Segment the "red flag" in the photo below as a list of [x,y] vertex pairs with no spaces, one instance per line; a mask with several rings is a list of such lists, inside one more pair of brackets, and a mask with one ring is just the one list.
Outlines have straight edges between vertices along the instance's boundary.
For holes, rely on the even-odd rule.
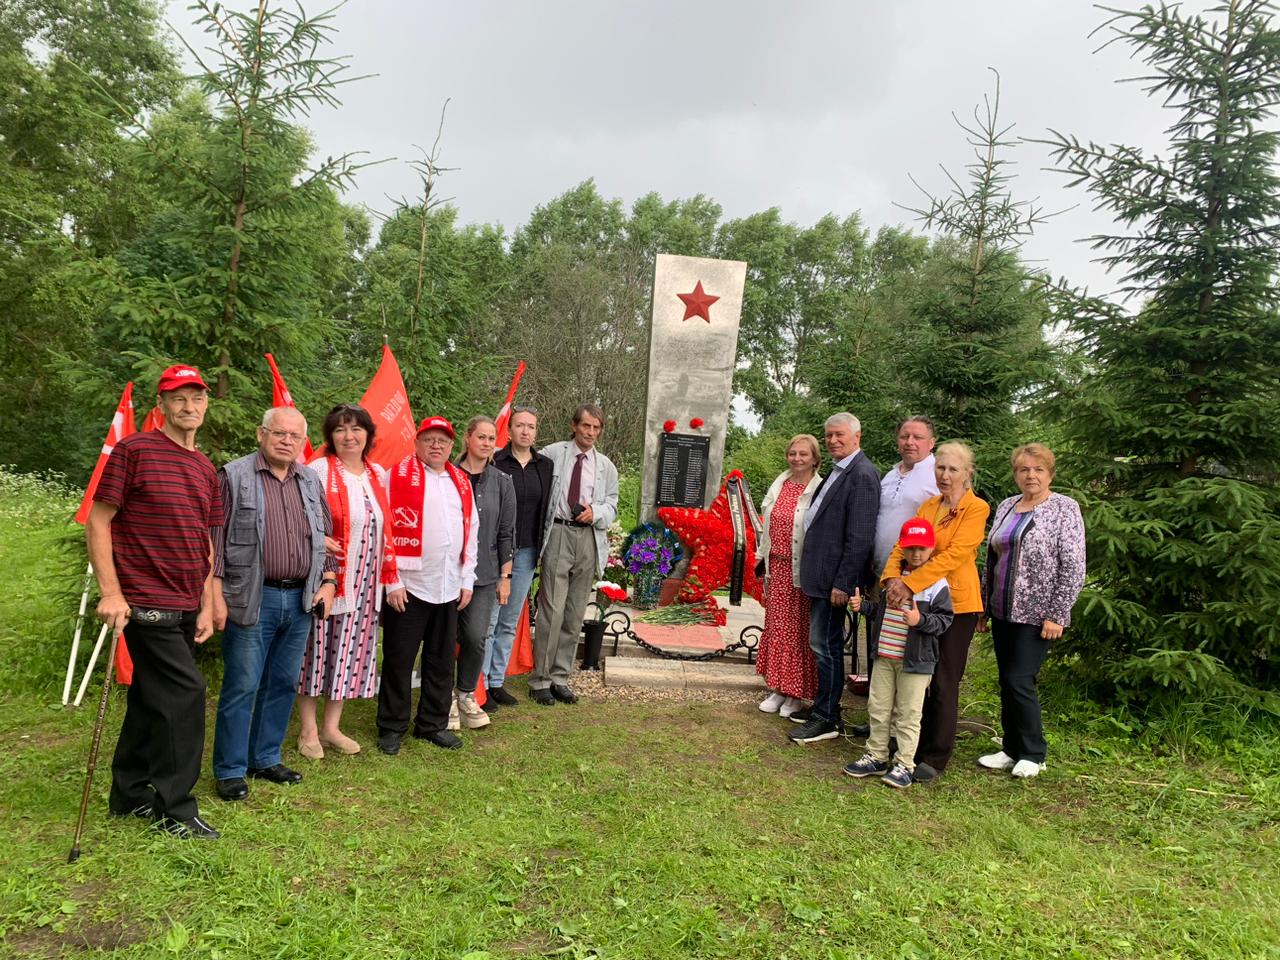
[[94,494],[109,457],[116,444],[125,437],[135,432],[134,412],[132,400],[133,384],[131,380],[125,387],[110,425],[99,457],[79,508],[74,519],[81,524],[85,523],[92,506]]
[[389,346],[384,344],[380,367],[360,401],[361,405],[369,412],[377,427],[375,442],[368,458],[391,471],[405,456],[413,452],[416,432],[416,426],[410,407],[404,382],[397,362]]
[[508,428],[512,406],[519,382],[526,367],[525,361],[521,360],[518,366],[508,391],[505,402],[495,419],[496,435],[496,448],[501,448],[507,445],[508,439]]
[[[264,355],[270,367],[273,379],[273,394],[272,407],[296,407],[286,384],[271,353]],[[314,451],[309,439],[304,439],[303,449],[298,459],[300,463],[306,463],[312,459]]]
[[513,644],[513,648],[506,671],[506,676],[516,676],[532,671],[534,663],[529,615],[529,601],[526,600],[522,610]]
[[157,405],[149,411],[145,418],[140,432],[149,432],[162,430],[164,426],[164,417]]

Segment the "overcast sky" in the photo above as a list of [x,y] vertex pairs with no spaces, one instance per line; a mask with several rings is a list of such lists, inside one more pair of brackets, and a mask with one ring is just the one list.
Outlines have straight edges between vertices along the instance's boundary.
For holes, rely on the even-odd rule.
[[[394,199],[415,194],[414,145],[431,146],[443,101],[450,98],[441,155],[445,165],[461,168],[440,182],[466,222],[500,223],[511,233],[535,208],[590,177],[604,196],[630,202],[652,190],[669,200],[702,193],[721,203],[726,219],[778,206],[784,217],[805,226],[824,214],[860,212],[868,227],[911,222],[893,203],[919,204],[909,173],[933,191],[946,189],[939,163],[958,172],[972,156],[950,114],[967,115],[993,87],[992,66],[1002,77],[1001,115],[1024,137],[1040,137],[1049,127],[1106,143],[1125,142],[1159,150],[1169,118],[1137,85],[1116,83],[1141,68],[1119,44],[1094,54],[1103,37],[1088,35],[1106,16],[1083,0],[838,0],[823,2],[650,0],[644,3],[351,0],[336,13],[334,55],[351,55],[351,74],[377,74],[344,88],[342,107],[315,112],[309,122],[322,155],[365,149],[375,158],[400,158],[362,172],[348,199],[385,213]],[[1016,194],[1054,210],[1079,205],[1040,228],[1025,250],[1054,273],[1103,293],[1114,286],[1078,239],[1109,226],[1082,191],[1066,190],[1062,177],[1048,172],[1045,148],[1027,143],[1012,151],[1017,164]],[[183,0],[168,7],[169,23],[200,45]]]

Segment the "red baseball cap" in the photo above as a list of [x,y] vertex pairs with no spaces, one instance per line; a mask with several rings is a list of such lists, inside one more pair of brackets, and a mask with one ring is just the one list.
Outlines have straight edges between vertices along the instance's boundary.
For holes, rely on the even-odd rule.
[[433,416],[423,419],[419,425],[416,436],[420,436],[423,433],[430,430],[439,430],[445,433],[452,439],[456,439],[455,430],[451,423],[446,418],[439,416]]
[[935,532],[931,523],[927,520],[918,517],[910,519],[904,523],[901,529],[898,545],[903,548],[914,547],[922,547],[933,548],[936,543]]
[[185,365],[172,365],[162,373],[157,386],[157,394],[168,392],[182,388],[193,386],[205,390],[209,389],[207,385],[202,379],[200,374],[196,367]]

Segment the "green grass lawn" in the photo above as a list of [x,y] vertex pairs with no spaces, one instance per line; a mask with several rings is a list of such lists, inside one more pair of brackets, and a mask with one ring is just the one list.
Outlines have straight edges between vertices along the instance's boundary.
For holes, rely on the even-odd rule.
[[[850,741],[800,748],[785,743],[786,723],[743,705],[590,703],[544,710],[528,703],[502,713],[455,754],[410,739],[395,759],[372,751],[373,704],[352,704],[344,724],[371,752],[305,765],[306,781],[292,789],[256,783],[249,801],[231,806],[215,799],[207,772],[197,789],[204,813],[225,835],[217,843],[182,842],[104,815],[109,759],[124,700],[114,701],[80,862],[66,864],[95,710],[59,705],[72,601],[51,596],[51,580],[76,581],[75,560],[58,549],[66,503],[12,484],[0,490],[0,563],[9,585],[0,597],[0,651],[14,667],[0,704],[0,955],[52,957],[111,951],[121,956],[490,958],[553,955],[573,958],[1280,957],[1277,765],[1253,743],[1207,756],[1129,735],[1113,720],[1082,721],[1079,705],[1050,706],[1051,767],[1031,783],[980,772],[972,761],[991,746],[985,734],[963,737],[953,769],[936,785],[900,792],[843,777],[839,769],[857,750]],[[991,658],[980,649],[971,668],[970,715],[991,714]]]

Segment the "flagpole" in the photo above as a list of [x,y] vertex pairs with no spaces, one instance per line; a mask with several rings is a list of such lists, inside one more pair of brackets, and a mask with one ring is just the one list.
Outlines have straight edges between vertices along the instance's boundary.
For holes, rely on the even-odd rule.
[[[76,707],[80,706],[87,690],[96,661],[100,653],[108,631],[107,624],[103,623],[97,639],[73,704]],[[113,664],[108,664],[107,668],[109,672],[113,668]]]
[[78,651],[87,609],[87,604],[91,590],[93,570],[91,563],[87,567],[82,595],[80,600],[78,613],[62,696],[62,704],[67,705],[70,697]]

